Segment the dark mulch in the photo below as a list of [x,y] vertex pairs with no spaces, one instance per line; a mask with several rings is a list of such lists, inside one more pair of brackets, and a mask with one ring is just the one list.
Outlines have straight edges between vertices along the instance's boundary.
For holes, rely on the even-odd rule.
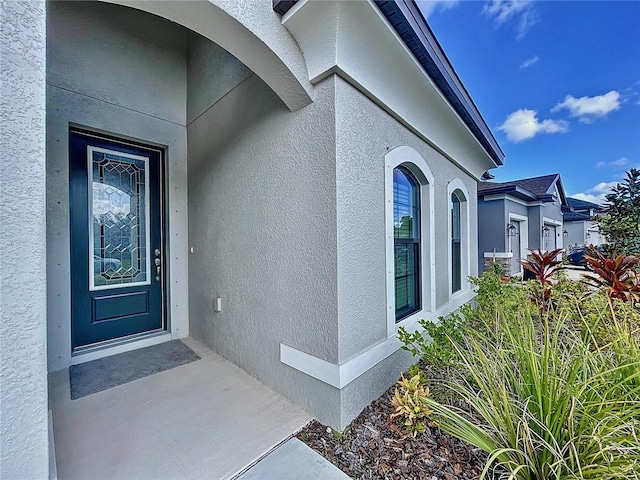
[[427,428],[426,433],[413,438],[403,434],[400,419],[389,420],[392,410],[391,399],[396,386],[392,386],[388,391],[366,408],[351,424],[343,435],[332,432],[329,428],[313,420],[296,436],[351,477],[356,479],[449,480],[465,480],[478,479],[487,457],[483,452],[446,434],[433,425]]

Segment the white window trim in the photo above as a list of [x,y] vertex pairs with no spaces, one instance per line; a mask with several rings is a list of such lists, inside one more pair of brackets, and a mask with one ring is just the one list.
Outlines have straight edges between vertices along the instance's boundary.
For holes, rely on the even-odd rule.
[[[425,313],[435,309],[435,242],[434,219],[435,215],[434,204],[434,177],[422,156],[413,148],[406,146],[401,146],[392,150],[385,155],[385,221],[386,255],[387,336],[391,337],[396,335],[398,327],[415,323],[420,318],[425,318]],[[394,274],[395,270],[393,224],[393,172],[395,168],[402,165],[412,172],[420,184],[420,209],[421,214],[420,223],[421,234],[420,253],[420,265],[421,309],[396,323]]]
[[[509,213],[509,223],[512,223],[512,221],[516,221],[520,223],[520,256],[519,256],[521,260],[526,260],[528,255],[529,242],[528,225],[528,217],[526,216],[513,213]],[[511,251],[511,243],[512,237],[508,236],[508,232],[505,232],[507,236],[508,244]],[[519,273],[523,275],[523,268],[521,264],[519,268]]]
[[[448,208],[447,212],[448,224],[447,236],[448,266],[448,283],[449,301],[468,292],[471,288],[469,280],[471,259],[470,258],[470,222],[469,207],[470,197],[467,188],[460,178],[455,178],[449,182],[447,189],[447,202]],[[452,207],[451,196],[456,191],[460,192],[464,198],[460,198],[461,222],[461,289],[455,292],[452,291],[452,259],[451,238],[452,224],[451,211]]]

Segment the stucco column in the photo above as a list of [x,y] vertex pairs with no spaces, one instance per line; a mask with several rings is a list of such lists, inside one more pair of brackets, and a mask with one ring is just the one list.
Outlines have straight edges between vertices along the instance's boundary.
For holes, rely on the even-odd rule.
[[46,345],[46,303],[45,126],[46,30],[45,5],[43,1],[0,0],[0,301],[0,478],[15,479],[47,479],[49,472]]

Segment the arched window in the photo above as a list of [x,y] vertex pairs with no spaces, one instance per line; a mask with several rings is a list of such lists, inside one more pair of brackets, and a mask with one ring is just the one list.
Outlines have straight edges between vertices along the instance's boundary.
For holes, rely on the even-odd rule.
[[451,269],[452,267],[451,277],[452,285],[451,283],[452,294],[462,289],[462,254],[461,243],[462,239],[461,230],[461,201],[455,192],[451,194]]
[[450,210],[448,219],[449,227],[449,250],[448,254],[449,262],[449,294],[450,300],[455,296],[468,292],[471,288],[468,278],[471,273],[471,253],[470,249],[471,243],[470,233],[469,194],[464,182],[456,178],[449,182],[447,189]]
[[435,269],[433,263],[435,257],[434,194],[434,177],[426,162],[416,150],[407,146],[399,146],[389,151],[385,156],[385,199],[386,291],[387,337],[397,335],[398,325],[409,326],[416,325],[425,314],[434,310],[436,294]]
[[420,256],[421,252],[420,239],[421,225],[420,214],[420,184],[411,172],[401,165],[393,170],[393,226],[395,269],[395,302],[396,322],[419,310],[421,306],[420,266],[421,262]]

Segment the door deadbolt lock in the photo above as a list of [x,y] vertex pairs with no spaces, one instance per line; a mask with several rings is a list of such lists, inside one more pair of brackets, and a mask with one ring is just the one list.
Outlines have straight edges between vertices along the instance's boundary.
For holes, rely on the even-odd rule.
[[160,275],[161,269],[160,264],[161,266],[161,259],[159,258],[161,253],[160,249],[156,248],[154,252],[156,257],[154,261],[155,262],[156,270],[156,281],[160,281]]

